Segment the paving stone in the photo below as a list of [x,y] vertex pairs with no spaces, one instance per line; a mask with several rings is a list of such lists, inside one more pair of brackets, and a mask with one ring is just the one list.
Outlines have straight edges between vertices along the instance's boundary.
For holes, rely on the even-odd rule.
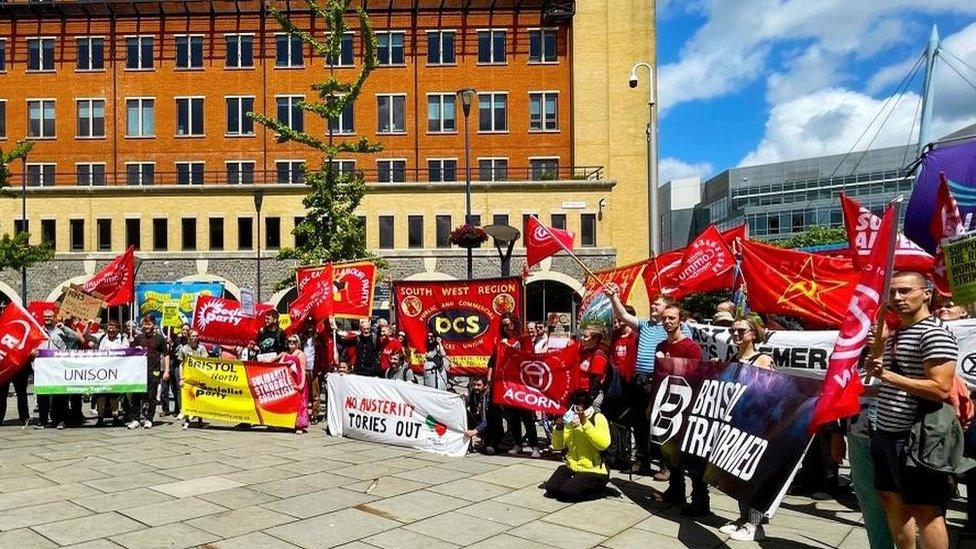
[[516,537],[506,533],[503,533],[486,539],[468,546],[469,549],[509,549],[517,547],[519,549],[551,549],[552,546],[538,542]]
[[632,526],[648,517],[647,511],[635,505],[603,499],[576,504],[546,516],[541,520],[562,524],[570,524],[577,528],[606,536],[611,536],[623,530]]
[[231,509],[251,506],[277,500],[277,498],[271,495],[243,488],[234,488],[232,489],[219,491],[197,496],[199,498],[222,506]]
[[185,523],[215,534],[223,538],[229,538],[287,523],[295,520],[293,517],[256,506],[251,506],[232,510],[186,521]]
[[536,486],[548,479],[551,473],[536,467],[521,464],[517,464],[482,473],[472,477],[474,480],[494,483],[515,489],[519,489],[531,485]]
[[50,503],[13,509],[0,513],[0,530],[5,531],[84,516],[92,514],[89,510],[68,501],[58,501]]
[[490,500],[477,503],[457,509],[457,512],[510,526],[517,526],[537,519],[545,515],[544,512]]
[[544,497],[544,491],[536,486],[529,486],[492,499],[502,503],[506,503],[550,513],[554,512],[569,506],[569,504],[560,502],[554,499]]
[[249,486],[249,489],[273,495],[281,498],[304,494],[313,491],[345,485],[354,482],[348,477],[326,473],[315,473],[317,474],[306,475]]
[[169,483],[149,486],[149,488],[175,497],[187,497],[240,487],[242,483],[218,476],[212,476]]
[[479,482],[468,478],[464,478],[442,484],[431,486],[428,490],[438,493],[477,502],[507,494],[513,490],[509,488],[498,485],[484,482]]
[[469,545],[509,529],[508,525],[462,514],[455,512],[450,512],[435,516],[407,525],[405,528],[422,533],[426,535],[461,545]]
[[247,534],[209,544],[206,549],[295,549],[297,546],[291,544],[261,532],[254,532]]
[[99,539],[78,544],[66,546],[66,549],[119,549],[121,546],[107,539]]
[[261,505],[263,507],[303,519],[328,513],[378,499],[378,496],[347,490],[343,488],[333,488],[325,490],[283,499]]
[[[676,545],[682,545],[689,547],[713,548],[726,546],[727,535],[720,538],[713,537],[709,538],[695,534],[684,536],[680,535],[676,538],[663,534],[632,528],[620,533],[602,543],[603,546],[613,549],[644,549],[648,547],[666,547]],[[737,549],[741,546],[737,542],[735,546]]]
[[399,527],[400,523],[373,513],[364,512],[358,509],[346,509],[340,511],[268,529],[265,533],[293,544],[310,549],[332,547],[373,535],[383,531]]
[[453,470],[438,466],[431,466],[422,468],[398,472],[394,472],[395,476],[407,479],[426,483],[430,485],[439,484],[471,476],[470,474],[462,471]]
[[[281,466],[292,464],[295,462],[285,458],[272,455],[255,455],[253,456],[244,457],[224,458],[220,459],[221,462],[239,470],[249,470],[261,468]],[[310,470],[304,472],[311,473],[321,471],[324,469]],[[342,462],[332,462],[336,464]]]
[[72,502],[97,512],[103,512],[134,507],[170,500],[171,497],[147,488],[136,488],[136,489],[108,494],[100,494],[71,498]]
[[98,491],[79,483],[63,484],[10,493],[0,494],[0,511],[16,508],[82,497],[99,493]]
[[336,474],[363,480],[375,478],[381,476],[403,473],[409,470],[388,462],[382,463],[374,463],[350,465],[332,470],[329,472]]
[[186,520],[225,511],[227,508],[193,497],[187,497],[135,507],[121,509],[119,512],[144,524],[153,527]]
[[64,484],[108,477],[107,473],[89,467],[78,465],[72,465],[40,473],[41,476],[53,482],[60,484]]
[[112,476],[105,478],[82,482],[86,485],[103,492],[117,492],[164,483],[172,480],[172,478],[156,472],[145,472],[128,475],[120,476]]
[[[686,543],[692,542],[710,545],[716,540],[725,540],[729,537],[717,530],[725,522],[721,520],[716,521],[711,525],[681,517],[675,513],[673,514],[654,515],[635,524],[635,529],[648,531],[674,539],[678,539]],[[550,515],[546,520],[554,516]]]
[[240,469],[218,462],[212,462],[164,469],[159,472],[175,478],[184,480],[212,476],[221,476],[240,471]]
[[56,544],[33,531],[29,529],[26,528],[0,533],[0,547],[22,549],[44,549],[57,547]]
[[458,547],[458,545],[411,530],[405,527],[395,529],[386,531],[364,539],[362,541],[370,545],[384,549],[446,549]]
[[356,508],[374,513],[387,518],[405,522],[411,522],[436,515],[471,503],[465,500],[431,492],[424,490],[358,505]]
[[603,541],[606,537],[566,526],[540,521],[534,521],[509,530],[507,534],[564,549],[580,549],[592,547]]
[[54,485],[57,483],[37,474],[29,474],[17,476],[7,476],[0,477],[0,491],[5,493],[40,488]]
[[430,486],[424,483],[408,480],[393,476],[384,476],[358,482],[344,486],[345,489],[364,493],[368,493],[382,498],[387,497],[391,497],[423,489]]
[[224,478],[238,482],[242,485],[246,485],[257,484],[299,476],[302,473],[279,467],[266,467],[255,469],[241,471],[224,475]]
[[152,528],[139,530],[110,538],[116,543],[129,549],[179,549],[207,544],[219,540],[217,536],[182,523],[176,523]]
[[116,535],[140,529],[144,526],[129,518],[114,512],[107,512],[33,527],[33,529],[47,538],[61,545],[66,545],[103,538],[109,538]]

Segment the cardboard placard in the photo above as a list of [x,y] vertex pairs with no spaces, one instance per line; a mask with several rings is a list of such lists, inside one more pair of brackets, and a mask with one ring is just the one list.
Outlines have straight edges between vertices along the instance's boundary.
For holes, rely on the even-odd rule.
[[90,320],[99,316],[103,303],[100,297],[93,296],[85,293],[80,286],[72,285],[66,289],[59,306],[59,314],[61,318],[66,318],[70,316],[86,320]]
[[182,319],[179,310],[179,301],[168,301],[163,306],[163,310],[161,326],[164,327],[180,328],[182,324]]

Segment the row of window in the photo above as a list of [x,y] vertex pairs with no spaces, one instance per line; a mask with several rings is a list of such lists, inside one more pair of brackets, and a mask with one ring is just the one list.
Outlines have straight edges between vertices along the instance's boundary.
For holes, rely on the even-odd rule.
[[[152,218],[151,223],[151,245],[153,251],[170,251],[169,218]],[[180,218],[180,249],[184,251],[196,251],[198,246],[198,219],[193,217]],[[211,216],[207,221],[207,231],[206,236],[209,250],[219,251],[225,249],[225,218]],[[407,215],[407,247],[420,249],[426,246],[424,231],[425,215]],[[255,221],[253,217],[237,217],[237,250],[253,250],[255,245]],[[95,219],[95,249],[99,251],[110,251],[113,247],[113,220],[108,218]],[[396,219],[391,215],[379,215],[377,228],[380,249],[394,249]],[[281,248],[281,217],[264,217],[263,248],[273,250]],[[449,235],[455,226],[451,215],[435,215],[435,247],[440,248],[450,248]],[[69,251],[86,251],[86,228],[84,219],[69,219]],[[137,251],[142,248],[142,220],[138,218],[126,218],[123,224],[125,247],[134,246]],[[596,247],[596,214],[582,213],[580,218],[581,226],[581,246]],[[57,249],[57,220],[45,219],[41,221],[41,239]],[[551,223],[553,227],[566,229],[566,214],[551,214]],[[494,214],[492,220],[494,224],[509,224],[508,214]],[[25,228],[21,220],[14,220],[14,231],[30,230],[29,222]],[[523,234],[530,214],[523,214]],[[300,237],[295,235],[295,247],[302,244]],[[295,226],[303,221],[303,217],[294,217]],[[480,225],[480,215],[474,215],[474,223]],[[366,217],[360,217],[360,222],[365,227]]]
[[[217,183],[217,176],[206,171],[205,162],[197,161],[174,162],[175,171],[158,178],[155,162],[125,162],[125,184],[130,185],[153,185],[158,182],[162,184],[199,185],[206,182]],[[458,182],[458,159],[450,158],[427,159],[427,171],[417,170],[411,174],[413,180],[435,182]],[[220,179],[228,185],[251,184],[256,182],[255,160],[232,160],[225,162],[225,169]],[[375,181],[387,183],[407,182],[406,159],[380,159],[376,161]],[[527,175],[518,174],[516,178],[538,181],[558,179],[559,173],[559,158],[531,158]],[[508,158],[479,158],[476,177],[480,181],[507,181],[509,176]],[[103,186],[107,184],[105,163],[75,163],[75,181],[78,186]],[[56,163],[32,162],[26,164],[27,186],[54,186],[58,175]],[[302,169],[305,162],[301,160],[280,160],[275,162],[274,182],[280,184],[300,184],[305,182]],[[334,160],[334,167],[341,174],[347,174],[356,170],[356,160]],[[258,183],[266,183],[259,177]]]
[[[502,29],[477,30],[477,59],[480,64],[507,64],[507,31]],[[156,63],[155,36],[125,36],[125,68],[131,70],[153,70]],[[254,34],[224,34],[224,67],[238,69],[254,67]],[[84,36],[74,38],[76,49],[76,71],[99,71],[105,68],[106,37]],[[456,63],[456,31],[450,30],[427,31],[427,64],[432,65],[452,65]],[[176,69],[202,69],[204,65],[204,35],[174,35]],[[56,37],[27,37],[27,70],[36,72],[55,71]],[[529,29],[529,63],[557,63],[557,31],[553,29]],[[285,34],[275,34],[275,66],[281,68],[304,67],[307,47],[299,38]],[[376,32],[378,65],[403,65],[405,61],[405,47],[406,33],[402,31]],[[338,54],[325,59],[327,66],[351,67],[355,64],[354,31],[343,34]],[[0,71],[5,70],[6,39],[0,39]]]
[[[126,137],[150,138],[156,136],[156,99],[151,97],[126,98]],[[377,94],[376,134],[406,134],[406,94]],[[508,92],[488,92],[479,94],[478,113],[478,132],[508,132]],[[76,138],[104,138],[106,134],[106,100],[102,98],[76,99]],[[427,133],[457,133],[456,95],[452,93],[427,93]],[[558,132],[558,92],[529,92],[529,130],[533,132]],[[204,137],[205,98],[201,97],[176,97],[175,135],[179,137]],[[254,122],[246,115],[254,110],[255,96],[225,96],[226,116],[225,137],[255,136]],[[27,99],[28,138],[56,138],[56,99]],[[277,120],[297,131],[304,131],[304,110],[300,107],[305,95],[277,95],[275,99]],[[329,122],[329,133],[341,135],[356,134],[354,103],[349,103],[338,118]],[[6,137],[6,100],[0,99],[0,138]]]

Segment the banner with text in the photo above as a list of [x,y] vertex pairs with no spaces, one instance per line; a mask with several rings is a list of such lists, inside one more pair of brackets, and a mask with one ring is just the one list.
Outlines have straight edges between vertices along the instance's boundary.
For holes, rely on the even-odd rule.
[[181,371],[182,381],[182,412],[188,416],[197,416],[223,422],[294,428],[300,404],[300,396],[293,383],[286,364],[247,362],[236,360],[189,356],[184,359]]
[[813,377],[762,369],[746,364],[664,358],[658,358],[652,382],[651,441],[660,446],[664,456],[675,466],[703,473],[705,481],[752,508],[771,516],[777,507],[810,441],[807,429],[823,382]]
[[61,351],[41,349],[34,363],[34,392],[39,395],[64,394],[127,393],[145,392],[147,388],[147,359],[145,350],[129,349],[103,350],[81,350]]
[[570,395],[578,387],[580,370],[576,346],[551,350],[547,353],[537,354],[528,350],[517,350],[499,343],[496,356],[497,360],[493,380],[492,396],[494,404],[553,414],[563,414],[566,410]]
[[328,393],[328,428],[331,435],[408,447],[453,457],[463,457],[467,452],[469,441],[463,433],[467,428],[464,401],[460,395],[420,385],[393,380],[353,375],[331,375],[327,377]]
[[488,360],[499,337],[501,315],[508,311],[522,317],[523,305],[523,287],[520,277],[456,281],[410,281],[394,283],[393,290],[399,328],[406,333],[410,346],[414,351],[410,364],[416,367],[424,365],[428,332],[440,337],[451,366],[450,375],[482,375],[486,373]]
[[608,330],[612,329],[612,320],[613,316],[611,304],[603,290],[603,285],[610,284],[616,284],[619,289],[619,295],[622,302],[627,303],[635,282],[639,279],[647,261],[643,261],[612,269],[594,272],[595,278],[587,276],[584,293],[579,309],[579,330],[592,326]]
[[[370,261],[358,261],[345,263],[333,263],[332,268],[332,277],[334,288],[333,296],[334,302],[334,316],[341,318],[366,318],[371,316],[375,289],[376,265]],[[300,295],[309,282],[327,273],[327,266],[309,266],[296,269],[296,283]]]
[[949,283],[955,303],[961,305],[976,303],[976,233],[944,243],[942,247],[945,257]]
[[246,316],[239,301],[208,296],[200,296],[196,302],[196,306],[192,318],[192,328],[197,330],[201,341],[211,343],[234,346],[246,346],[255,341],[258,332],[264,323],[264,316],[267,311],[274,308],[269,304],[258,304],[255,308],[256,315]]
[[148,313],[155,318],[157,325],[161,326],[166,306],[176,301],[180,325],[191,322],[197,297],[201,295],[219,297],[223,296],[223,284],[214,282],[148,282],[136,284],[136,300],[140,319]]

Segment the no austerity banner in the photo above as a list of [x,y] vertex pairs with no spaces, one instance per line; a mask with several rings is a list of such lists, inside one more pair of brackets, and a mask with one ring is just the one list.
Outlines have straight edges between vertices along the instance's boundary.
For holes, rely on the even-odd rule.
[[217,421],[294,428],[300,404],[300,398],[285,364],[248,362],[236,360],[189,356],[184,359],[181,371],[182,381],[181,396],[182,410],[186,415],[206,418]]
[[492,382],[493,401],[497,404],[552,414],[560,414],[565,413],[569,397],[578,385],[579,369],[577,365],[575,346],[539,354],[533,352],[516,350],[506,345],[498,345],[497,361]]
[[92,349],[64,351],[41,349],[33,364],[35,393],[40,395],[63,394],[128,393],[146,392],[147,388],[147,359],[145,350],[131,349],[97,350]]
[[822,381],[815,378],[757,368],[746,364],[663,358],[656,361],[652,384],[651,438],[671,463],[679,467],[703,472],[705,481],[738,500],[770,516],[775,512],[810,441],[807,430]]
[[521,316],[523,309],[523,286],[520,277],[456,281],[408,281],[394,283],[393,290],[399,328],[405,332],[411,348],[415,351],[411,359],[411,365],[422,366],[427,348],[426,342],[428,332],[440,337],[451,365],[450,375],[476,375],[486,373],[487,363],[500,334],[500,316],[507,311]]
[[255,308],[255,316],[251,317],[244,315],[240,302],[234,300],[202,295],[197,298],[192,320],[192,327],[199,332],[200,340],[204,342],[233,346],[245,346],[255,341],[256,335],[264,323],[264,316],[265,312],[274,308],[267,304],[257,304]]
[[136,300],[138,304],[139,317],[149,314],[155,318],[157,325],[161,325],[165,308],[169,304],[176,302],[181,324],[190,322],[195,309],[195,305],[198,295],[220,297],[223,293],[223,285],[215,282],[148,282],[136,284]]
[[[333,296],[334,302],[334,315],[341,318],[366,318],[372,315],[372,311],[376,273],[376,265],[369,261],[357,261],[345,263],[332,263],[332,278],[335,288]],[[300,295],[309,282],[323,276],[328,276],[329,265],[302,267],[296,270],[296,283]]]

